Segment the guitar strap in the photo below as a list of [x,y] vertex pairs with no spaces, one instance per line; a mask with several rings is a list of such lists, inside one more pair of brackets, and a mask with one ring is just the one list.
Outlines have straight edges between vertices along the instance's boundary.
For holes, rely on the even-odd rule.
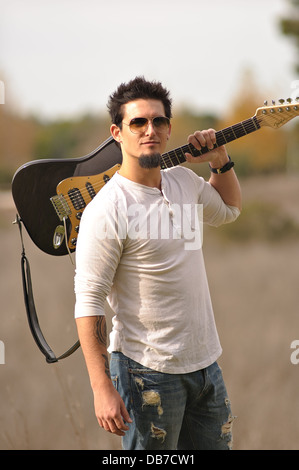
[[48,344],[41,330],[37,316],[33,294],[32,282],[31,280],[30,265],[25,253],[22,231],[22,221],[17,213],[15,223],[18,224],[21,240],[22,247],[21,262],[22,281],[23,285],[24,298],[26,309],[29,326],[33,337],[40,350],[44,355],[47,363],[54,363],[69,356],[79,348],[80,342],[78,341],[64,353],[57,358]]

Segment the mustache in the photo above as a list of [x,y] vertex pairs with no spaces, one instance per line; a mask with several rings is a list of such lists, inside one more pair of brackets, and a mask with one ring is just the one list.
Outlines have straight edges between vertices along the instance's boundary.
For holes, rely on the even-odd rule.
[[150,169],[159,167],[161,164],[161,154],[159,153],[155,153],[153,154],[148,155],[142,154],[140,155],[138,161],[141,168]]

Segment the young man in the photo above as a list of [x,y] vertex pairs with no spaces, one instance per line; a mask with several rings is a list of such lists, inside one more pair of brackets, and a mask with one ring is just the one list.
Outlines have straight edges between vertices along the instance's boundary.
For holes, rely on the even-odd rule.
[[[215,325],[200,241],[197,209],[202,208],[204,222],[214,225],[231,222],[238,217],[241,207],[240,187],[224,145],[196,158],[186,153],[187,161],[210,162],[211,177],[208,183],[189,169],[179,166],[161,171],[160,159],[170,135],[171,102],[168,91],[158,82],[148,82],[140,76],[126,84],[122,84],[110,98],[108,105],[112,121],[111,134],[121,147],[123,161],[120,169],[86,208],[81,221],[76,253],[76,272],[75,281],[76,301],[75,314],[80,341],[86,362],[94,395],[95,412],[100,426],[106,430],[122,437],[123,449],[228,449],[231,445],[231,410],[221,372],[216,361],[222,352]],[[213,149],[215,142],[215,130],[197,131],[187,139],[197,148],[206,147]],[[108,363],[104,306],[107,297],[114,314],[109,350],[111,354],[110,370]],[[224,169],[220,174],[212,169]]]

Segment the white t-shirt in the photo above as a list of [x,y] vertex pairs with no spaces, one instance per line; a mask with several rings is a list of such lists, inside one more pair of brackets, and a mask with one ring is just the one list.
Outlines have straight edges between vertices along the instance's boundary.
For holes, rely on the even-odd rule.
[[179,166],[161,171],[162,181],[162,191],[130,181],[116,173],[87,206],[82,216],[76,251],[75,291],[76,295],[75,317],[103,315],[106,298],[114,313],[109,352],[118,351],[147,367],[166,373],[187,373],[209,366],[221,355],[221,348],[215,324],[202,251],[202,233],[200,221],[201,208],[204,222],[215,226],[235,220],[239,214],[239,209],[225,204],[216,190],[206,181],[185,167]]

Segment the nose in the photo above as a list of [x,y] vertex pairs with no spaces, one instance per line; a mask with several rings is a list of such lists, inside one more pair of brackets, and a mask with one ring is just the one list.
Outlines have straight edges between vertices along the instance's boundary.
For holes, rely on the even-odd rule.
[[155,130],[154,125],[152,120],[150,120],[149,119],[148,124],[146,131],[145,130],[146,135],[151,135],[155,133]]

